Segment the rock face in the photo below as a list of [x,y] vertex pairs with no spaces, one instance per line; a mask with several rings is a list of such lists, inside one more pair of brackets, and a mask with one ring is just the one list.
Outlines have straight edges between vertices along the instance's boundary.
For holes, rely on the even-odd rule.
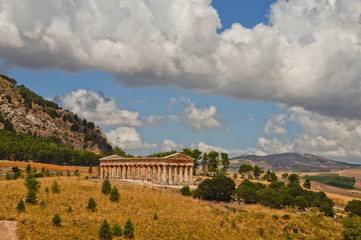
[[4,75],[0,75],[0,128],[6,127],[6,122],[9,121],[17,132],[21,132],[44,138],[50,137],[58,143],[80,150],[87,150],[99,154],[108,154],[112,148],[107,141],[101,129],[85,119],[81,119],[76,115],[66,110],[62,110],[57,104],[44,99],[22,85],[17,87],[15,80]]

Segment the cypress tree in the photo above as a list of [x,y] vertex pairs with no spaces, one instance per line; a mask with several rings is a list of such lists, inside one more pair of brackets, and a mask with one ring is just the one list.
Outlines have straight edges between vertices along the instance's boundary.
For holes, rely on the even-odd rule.
[[18,203],[16,209],[20,212],[25,211],[25,204],[22,198],[21,198]]
[[112,232],[114,236],[121,236],[122,234],[122,230],[120,225],[116,224],[114,224],[112,228]]
[[113,188],[111,190],[109,199],[112,201],[118,201],[120,199],[120,195],[118,190],[115,185],[114,187],[113,185]]
[[112,239],[112,236],[111,227],[107,221],[108,220],[104,220],[100,228],[98,234],[99,232],[99,237],[102,239]]
[[60,191],[60,187],[57,181],[54,180],[53,184],[51,188],[52,192],[55,193],[59,193]]
[[309,189],[311,188],[310,178],[308,176],[305,180],[305,181],[303,185],[304,188]]
[[91,197],[90,197],[88,201],[88,203],[86,207],[88,209],[94,212],[96,208],[97,204],[95,200]]
[[110,193],[111,189],[111,185],[109,180],[107,178],[105,181],[104,179],[101,189],[102,193],[106,194]]
[[26,173],[29,173],[27,174],[31,173],[31,166],[29,163],[26,168]]
[[126,224],[125,224],[123,233],[124,235],[125,236],[129,238],[133,238],[134,236],[134,226],[129,218],[126,222]]

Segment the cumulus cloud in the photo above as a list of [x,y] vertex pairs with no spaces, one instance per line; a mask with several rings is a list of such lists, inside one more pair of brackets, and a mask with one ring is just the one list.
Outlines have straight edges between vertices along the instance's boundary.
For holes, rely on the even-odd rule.
[[124,150],[135,150],[151,148],[155,148],[159,147],[157,145],[153,143],[151,144],[146,142],[142,142],[140,135],[136,130],[134,127],[119,127],[105,134],[110,143],[114,146],[117,146]]
[[118,109],[113,98],[105,97],[102,93],[98,94],[92,91],[88,91],[83,89],[80,89],[64,96],[62,100],[64,107],[77,114],[81,117],[94,122],[99,125],[106,126],[111,126],[115,127],[124,126],[129,127],[142,125],[141,121],[138,118],[140,113],[127,110],[122,110]]
[[270,153],[277,153],[292,152],[294,151],[294,147],[292,143],[288,143],[283,141],[281,141],[276,138],[268,139],[261,137],[259,137],[257,143],[258,146],[264,151],[269,154]]
[[211,94],[221,94],[236,98],[279,102],[294,106],[298,106],[330,116],[344,117],[351,119],[361,119],[361,100],[359,78],[361,74],[360,14],[361,4],[360,0],[302,0],[279,0],[273,3],[269,16],[269,25],[260,24],[249,30],[238,23],[221,33],[217,33],[217,28],[221,27],[219,16],[209,0],[172,1],[164,0],[155,0],[63,1],[50,0],[45,2],[39,2],[15,0],[10,1],[0,0],[0,58],[6,63],[37,70],[60,69],[73,72],[89,69],[104,71],[114,74],[122,84],[130,86],[164,86],[172,84],[184,88]]
[[147,117],[147,121],[149,125],[158,127],[160,125],[165,122],[165,118],[162,116],[155,115],[151,115]]
[[192,144],[191,147],[193,149],[197,149],[203,152],[210,153],[208,152],[213,151],[220,152],[229,153],[229,151],[227,149],[211,145],[207,144],[203,142],[199,142],[198,144]]
[[182,151],[183,148],[185,148],[183,144],[176,143],[175,141],[167,139],[166,138],[163,142],[161,149],[161,150],[166,152],[174,150],[178,151]]
[[287,116],[286,114],[278,114],[267,120],[266,125],[265,123],[264,130],[265,134],[287,134],[287,130],[284,127],[286,123],[285,121]]

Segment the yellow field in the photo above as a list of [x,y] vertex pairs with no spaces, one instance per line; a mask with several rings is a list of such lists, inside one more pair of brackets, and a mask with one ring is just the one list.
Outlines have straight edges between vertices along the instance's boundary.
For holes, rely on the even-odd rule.
[[[275,210],[257,205],[245,205],[241,206],[197,200],[190,197],[185,197],[176,192],[163,187],[146,187],[118,181],[113,182],[119,189],[121,196],[119,202],[112,202],[100,191],[101,181],[88,181],[81,177],[65,177],[40,178],[41,186],[38,196],[38,202],[45,201],[46,205],[43,210],[39,204],[33,205],[27,204],[25,213],[18,213],[15,208],[20,198],[25,198],[27,192],[22,179],[7,181],[0,181],[0,220],[19,220],[18,231],[19,239],[98,239],[98,230],[103,220],[107,219],[111,225],[117,223],[123,227],[129,217],[135,226],[135,239],[253,239],[286,239],[287,235],[295,239],[341,239],[342,226],[339,221],[320,216],[316,213],[305,214],[291,213],[285,210]],[[45,193],[44,188],[51,187],[53,180],[57,180],[61,188],[61,194]],[[87,202],[90,197],[94,198],[98,204],[96,212],[89,212],[86,208]],[[53,226],[52,218],[55,213],[61,214],[62,222],[62,227]],[[73,213],[67,213],[66,209],[71,205]],[[289,215],[291,219],[287,220],[281,218],[285,214]],[[154,212],[158,214],[159,220],[153,220]]]

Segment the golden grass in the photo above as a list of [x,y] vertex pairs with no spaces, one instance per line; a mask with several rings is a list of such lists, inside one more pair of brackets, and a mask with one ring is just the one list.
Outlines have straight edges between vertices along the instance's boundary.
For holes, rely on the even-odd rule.
[[[27,191],[22,180],[0,181],[0,219],[15,220],[20,221],[17,231],[20,239],[98,239],[98,230],[103,220],[107,219],[111,225],[117,223],[123,226],[129,217],[135,226],[135,239],[253,239],[284,239],[287,233],[295,239],[341,239],[342,226],[340,222],[314,214],[306,214],[290,213],[285,210],[276,210],[257,205],[227,205],[223,203],[215,203],[197,200],[189,197],[185,197],[166,188],[140,186],[116,181],[112,182],[118,187],[121,195],[119,202],[111,202],[106,195],[100,193],[101,182],[84,180],[83,177],[40,178],[41,186],[38,195],[38,202],[45,201],[46,205],[43,210],[39,204],[33,205],[26,204],[26,211],[19,214],[15,208],[20,198],[25,198]],[[45,193],[44,188],[51,187],[53,180],[57,180],[60,185],[61,190],[60,194]],[[86,209],[87,202],[90,197],[94,198],[98,204],[96,212],[91,212]],[[53,226],[52,218],[56,212],[61,215],[62,221],[62,227]],[[280,217],[287,213],[292,219],[286,221]],[[67,213],[66,209],[71,205],[73,213]],[[153,220],[154,212],[158,214],[159,220]]]

